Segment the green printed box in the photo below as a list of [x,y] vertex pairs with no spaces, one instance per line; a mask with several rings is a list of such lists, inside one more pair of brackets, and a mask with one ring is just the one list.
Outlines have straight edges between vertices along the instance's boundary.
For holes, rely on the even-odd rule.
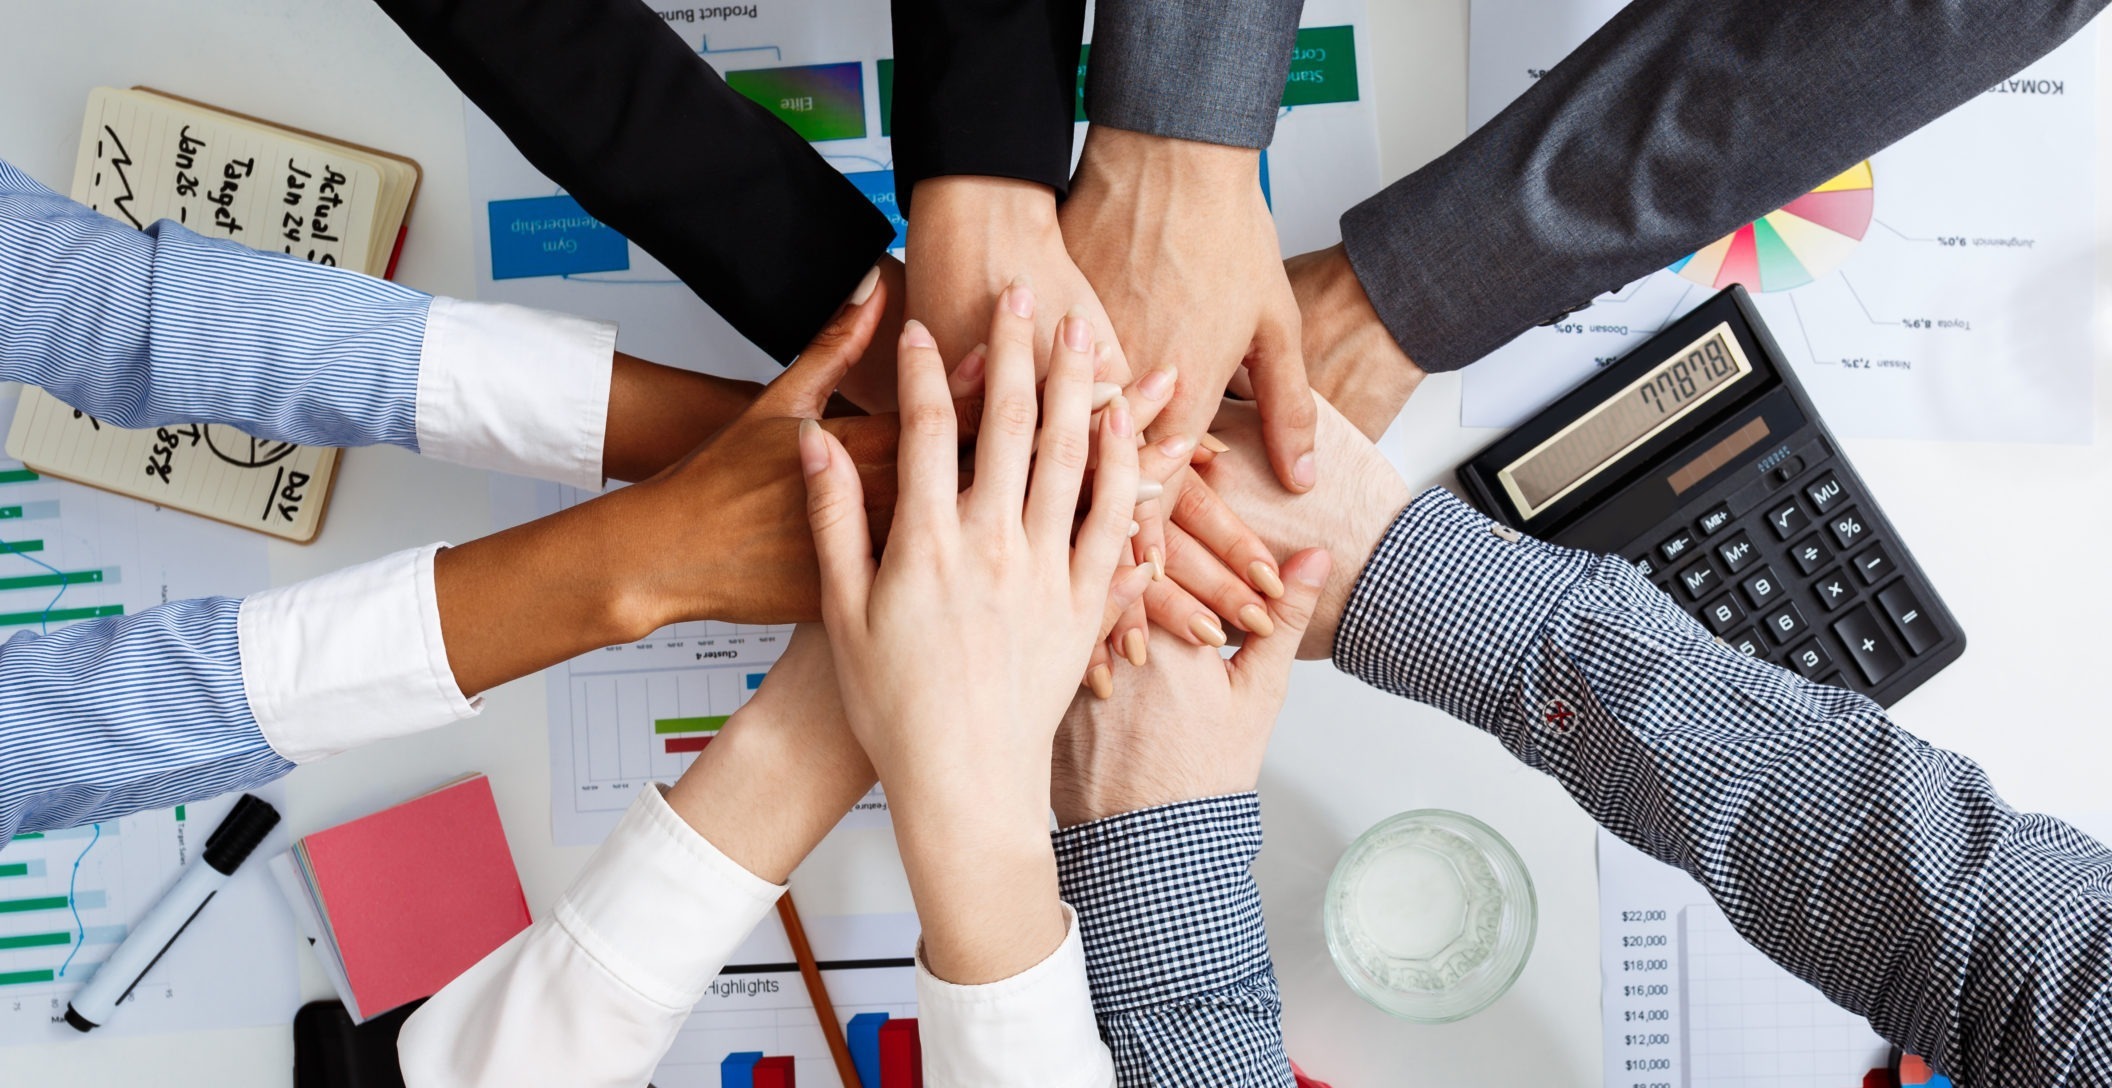
[[894,71],[895,61],[891,58],[884,58],[877,61],[877,77],[880,112],[881,136],[891,138],[892,132],[891,114],[892,108]]
[[1298,34],[1287,77],[1283,103],[1285,107],[1356,101],[1359,97],[1353,28],[1347,25],[1301,29]]
[[733,89],[771,111],[809,142],[865,137],[867,130],[863,101],[862,62],[845,62],[832,64],[730,71],[724,77]]

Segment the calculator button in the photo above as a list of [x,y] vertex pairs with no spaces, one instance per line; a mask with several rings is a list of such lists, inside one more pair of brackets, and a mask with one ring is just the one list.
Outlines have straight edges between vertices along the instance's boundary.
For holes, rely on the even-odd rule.
[[1702,619],[1713,633],[1721,636],[1746,618],[1746,612],[1732,595],[1726,594],[1702,608]]
[[1631,560],[1639,573],[1647,579],[1653,577],[1657,572],[1653,557],[1647,554]]
[[1683,530],[1659,544],[1658,550],[1667,563],[1676,561],[1689,553],[1695,544],[1695,538],[1692,533]]
[[1770,567],[1763,566],[1756,573],[1744,580],[1741,584],[1747,598],[1756,609],[1764,609],[1780,596],[1784,587]]
[[1775,478],[1781,483],[1788,484],[1804,471],[1805,465],[1800,457],[1792,456],[1775,470]]
[[1683,570],[1679,576],[1679,580],[1690,600],[1697,600],[1709,593],[1714,592],[1720,580],[1716,571],[1708,560],[1704,559]]
[[1778,539],[1787,539],[1810,523],[1808,517],[1793,496],[1767,512],[1767,520],[1774,530]]
[[1864,605],[1854,608],[1833,624],[1833,629],[1857,664],[1869,685],[1879,684],[1902,667],[1903,661],[1888,635],[1869,606]]
[[1810,575],[1831,559],[1833,554],[1820,536],[1816,534],[1792,546],[1789,551],[1801,574]]
[[1804,489],[1804,493],[1811,501],[1815,510],[1822,515],[1845,500],[1845,491],[1835,475],[1829,472]]
[[1699,528],[1704,536],[1713,535],[1731,523],[1732,515],[1726,502],[1720,504],[1703,514],[1699,520]]
[[1836,569],[1819,577],[1814,583],[1813,588],[1822,606],[1829,612],[1833,611],[1844,605],[1856,595],[1856,588],[1842,569]]
[[1805,619],[1792,602],[1767,615],[1762,625],[1778,644],[1785,645],[1802,636],[1807,626]]
[[1892,561],[1882,544],[1873,546],[1854,558],[1853,563],[1865,585],[1874,584],[1889,574],[1893,568]]
[[1879,604],[1900,633],[1910,653],[1917,656],[1936,646],[1942,639],[1942,634],[1906,582],[1902,581],[1891,586],[1878,595]]
[[1727,572],[1735,574],[1753,562],[1757,557],[1758,553],[1747,534],[1741,532],[1717,546],[1716,552],[1723,562]]
[[1723,636],[1727,644],[1742,655],[1752,658],[1765,659],[1767,652],[1766,644],[1756,630],[1748,629],[1731,635]]
[[1829,525],[1834,538],[1843,551],[1861,544],[1867,535],[1867,527],[1859,511],[1854,509],[1850,509],[1831,518]]
[[1818,639],[1814,638],[1792,650],[1788,658],[1788,663],[1806,678],[1812,678],[1832,670],[1832,659]]
[[1673,596],[1675,592],[1672,583],[1670,581],[1657,583],[1657,587],[1665,594],[1669,597]]

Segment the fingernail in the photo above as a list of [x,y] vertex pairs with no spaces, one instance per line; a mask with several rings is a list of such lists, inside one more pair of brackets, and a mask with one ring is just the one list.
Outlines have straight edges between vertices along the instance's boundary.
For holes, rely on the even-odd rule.
[[1144,630],[1140,628],[1133,628],[1123,636],[1123,646],[1125,657],[1135,667],[1144,667],[1147,663],[1147,639]]
[[804,476],[812,477],[826,469],[829,463],[829,453],[825,443],[821,439],[819,422],[812,419],[801,420],[798,430],[798,444]]
[[1023,318],[1032,318],[1034,310],[1034,297],[1028,278],[1024,273],[1012,280],[1005,293],[1005,304],[1014,315]]
[[1128,536],[1133,538],[1139,534],[1141,530],[1140,524],[1134,520],[1130,520],[1128,530]]
[[1163,549],[1158,546],[1152,546],[1148,551],[1148,563],[1152,569],[1152,580],[1158,581],[1163,579],[1165,563]]
[[1178,461],[1187,459],[1196,445],[1196,438],[1185,435],[1175,435],[1161,441],[1158,445],[1160,455],[1170,460]]
[[1140,479],[1137,486],[1136,501],[1140,503],[1160,498],[1164,491],[1164,486],[1159,481],[1148,479]]
[[1155,401],[1165,399],[1171,394],[1177,375],[1176,369],[1172,365],[1163,364],[1146,375],[1138,384],[1138,392],[1147,399]]
[[1227,453],[1231,447],[1211,434],[1205,433],[1197,440],[1204,448],[1218,454]]
[[1268,637],[1274,631],[1273,622],[1265,609],[1258,605],[1248,604],[1239,611],[1240,625],[1251,633],[1261,637]]
[[1122,387],[1116,383],[1108,382],[1094,382],[1092,388],[1092,410],[1096,412],[1106,407],[1111,400],[1122,393]]
[[1315,456],[1311,451],[1299,456],[1293,467],[1293,480],[1300,487],[1304,489],[1310,489],[1316,481],[1316,463]]
[[1266,562],[1257,560],[1250,564],[1248,571],[1249,583],[1272,599],[1280,599],[1284,593],[1284,588],[1278,573],[1274,567]]
[[1331,568],[1331,563],[1323,554],[1320,558],[1307,560],[1292,577],[1302,586],[1317,589],[1324,585],[1325,579]]
[[1111,698],[1113,688],[1110,668],[1105,665],[1093,665],[1088,673],[1087,683],[1096,698],[1104,701]]
[[1073,351],[1083,353],[1089,352],[1092,347],[1091,325],[1079,311],[1074,309],[1071,313],[1067,314],[1062,323],[1062,337],[1066,347]]
[[1190,618],[1190,630],[1194,636],[1211,647],[1221,647],[1226,644],[1226,636],[1214,617],[1206,613],[1199,613]]
[[879,281],[880,275],[880,268],[876,265],[868,271],[851,294],[848,305],[855,308],[863,305],[872,295]]
[[1133,432],[1133,424],[1126,398],[1119,395],[1109,402],[1107,409],[1110,427],[1115,437],[1126,438],[1131,437]]
[[987,344],[977,344],[955,369],[954,376],[959,383],[972,383],[981,377],[987,358]]
[[1104,370],[1106,365],[1112,360],[1113,354],[1112,345],[1105,341],[1095,342],[1094,351],[1096,361],[1099,365],[1099,369]]
[[908,319],[904,324],[901,336],[901,344],[906,347],[923,348],[936,348],[936,343],[927,327],[917,319]]

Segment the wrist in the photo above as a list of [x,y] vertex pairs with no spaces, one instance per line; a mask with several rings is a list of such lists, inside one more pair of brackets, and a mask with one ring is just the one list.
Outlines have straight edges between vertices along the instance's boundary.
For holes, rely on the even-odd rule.
[[[1056,757],[1050,801],[1059,828],[1067,828],[1109,817],[1177,803],[1252,791],[1256,788],[1259,767],[1227,767],[1226,760],[1185,748],[1166,751],[1149,750],[1153,740],[1112,726],[1091,725],[1066,730]],[[1100,737],[1113,738],[1112,744],[1101,748],[1094,742]]]
[[1289,259],[1286,268],[1302,318],[1302,343],[1313,390],[1333,402],[1369,439],[1378,440],[1425,377],[1425,372],[1405,353],[1377,313],[1342,244]]
[[[919,181],[914,190],[914,203],[926,224],[946,223],[958,228],[983,222],[1013,232],[1023,227],[1057,229],[1057,207],[1054,191],[1047,185],[1018,179],[977,175],[947,175]],[[918,224],[913,218],[909,230],[916,232]]]
[[1089,130],[1074,187],[1091,184],[1153,186],[1190,195],[1229,192],[1241,193],[1259,190],[1259,150],[1135,132],[1106,126],[1095,126]]

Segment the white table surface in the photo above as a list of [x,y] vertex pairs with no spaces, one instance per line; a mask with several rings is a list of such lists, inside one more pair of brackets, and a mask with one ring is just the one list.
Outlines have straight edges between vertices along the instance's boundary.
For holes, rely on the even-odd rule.
[[[1335,1085],[1597,1085],[1601,1062],[1593,825],[1552,781],[1517,764],[1489,738],[1439,713],[1376,693],[1320,664],[1302,665],[1263,774],[1267,844],[1259,864],[1292,1057]],[[2101,809],[2111,744],[2102,689],[2112,592],[2100,549],[2112,524],[2112,444],[2087,447],[1846,441],[1848,450],[1971,637],[1969,653],[1902,704],[1898,717],[1923,737],[1979,758],[2013,802],[2036,809]],[[460,96],[368,0],[16,0],[0,37],[0,155],[64,191],[89,87],[146,84],[417,158],[425,180],[398,278],[427,291],[466,296],[474,287]],[[1340,850],[1365,827],[1396,811],[1435,805],[1479,816],[1511,840],[1529,866],[1540,900],[1539,940],[1519,983],[1491,1009],[1462,1023],[1434,1028],[1403,1024],[1357,1000],[1332,970],[1320,932],[1321,889]],[[365,812],[468,768],[490,773],[531,906],[541,913],[588,855],[550,845],[544,685],[538,677],[494,692],[481,719],[301,769],[290,778],[289,823],[301,833]],[[434,539],[469,540],[491,529],[487,477],[381,448],[346,455],[328,527],[313,547],[272,544],[273,581],[289,582]],[[1367,58],[1376,73],[1384,171],[1390,179],[1424,163],[1464,135],[1467,0],[1372,0]],[[281,1085],[290,1082],[291,1031],[269,1028],[11,1048],[0,1053],[0,1082],[11,1084]],[[1456,378],[1426,381],[1387,442],[1412,481],[1439,482],[1494,434],[1459,427]],[[796,877],[804,910],[907,907],[883,832],[814,860]],[[2098,305],[2096,421],[2103,435],[2112,413],[2112,308]],[[327,982],[303,953],[303,999],[330,997]],[[2112,192],[2111,140],[2099,139],[2101,193]],[[2112,263],[2112,234],[2100,234],[2099,273]],[[2112,80],[2104,80],[2100,125],[2112,118]]]

